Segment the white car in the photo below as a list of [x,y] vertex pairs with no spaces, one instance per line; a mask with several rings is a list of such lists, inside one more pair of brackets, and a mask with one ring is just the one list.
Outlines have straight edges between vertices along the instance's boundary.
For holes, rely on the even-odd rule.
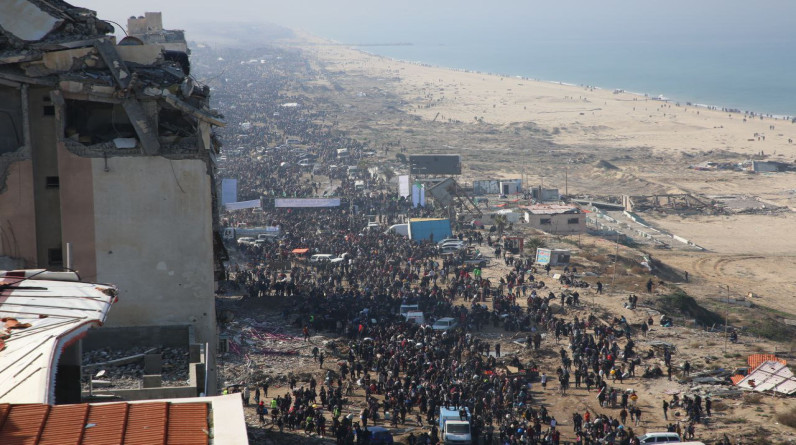
[[252,237],[242,237],[237,240],[238,245],[252,245],[255,243],[255,239]]
[[332,258],[332,259],[328,261],[333,264],[341,263],[342,262],[350,257],[350,254],[348,253],[343,253],[343,254],[336,258]]
[[681,438],[677,433],[671,432],[653,432],[640,436],[639,439],[641,444],[673,443],[681,443]]
[[458,322],[454,318],[450,317],[445,317],[438,320],[432,325],[432,330],[445,331],[453,329],[458,326]]
[[312,255],[309,261],[312,263],[316,263],[327,262],[331,261],[334,257],[332,254],[315,254],[313,255]]
[[462,248],[467,246],[469,244],[465,241],[455,240],[449,240],[438,244],[439,248],[453,247],[457,247]]

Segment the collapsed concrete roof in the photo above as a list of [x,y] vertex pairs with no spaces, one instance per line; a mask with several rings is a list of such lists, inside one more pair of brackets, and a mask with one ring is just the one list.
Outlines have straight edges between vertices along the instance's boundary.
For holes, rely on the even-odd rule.
[[60,0],[4,0],[0,5],[0,52],[7,50],[18,50],[22,49],[31,42],[56,42],[64,40],[75,40],[99,36],[111,33],[115,30],[109,23],[97,19],[95,12],[84,8],[79,8]]
[[65,101],[82,101],[121,107],[129,122],[120,132],[117,124],[114,129],[115,137],[105,137],[95,128],[74,128],[64,116],[66,134],[61,136],[70,151],[102,143],[93,154],[90,150],[77,153],[84,156],[107,155],[109,149],[129,148],[131,137],[136,140],[135,146],[144,156],[161,154],[161,146],[179,143],[181,149],[199,149],[217,151],[219,145],[211,133],[211,126],[224,126],[220,114],[209,108],[209,87],[197,84],[190,76],[190,62],[186,51],[177,51],[163,43],[145,43],[139,39],[125,39],[119,46],[111,34],[113,27],[98,19],[93,11],[76,7],[59,0],[10,0],[0,3],[0,87],[44,86],[52,88],[51,97],[57,113],[63,113]]

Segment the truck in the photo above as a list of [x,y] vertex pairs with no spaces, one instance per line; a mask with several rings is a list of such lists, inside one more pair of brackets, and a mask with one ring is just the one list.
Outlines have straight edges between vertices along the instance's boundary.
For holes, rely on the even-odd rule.
[[278,238],[281,234],[281,230],[279,226],[266,226],[264,227],[225,227],[223,230],[223,239],[233,241],[243,237],[250,237],[256,239],[260,238],[260,235],[266,235],[269,237],[274,237]]
[[417,242],[428,240],[434,242],[451,237],[452,234],[450,220],[446,218],[411,218],[408,223],[408,234],[410,239]]
[[391,226],[390,226],[386,232],[384,233],[392,232],[396,233],[405,237],[409,237],[408,228],[408,224],[395,224]]
[[463,420],[459,410],[446,407],[440,407],[439,422],[439,429],[443,444],[449,445],[472,445],[472,437],[470,421],[471,418],[469,409],[464,408],[465,420]]

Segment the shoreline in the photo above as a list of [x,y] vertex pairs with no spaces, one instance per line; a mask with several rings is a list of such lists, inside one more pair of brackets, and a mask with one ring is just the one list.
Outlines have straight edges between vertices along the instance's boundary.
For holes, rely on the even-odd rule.
[[[652,100],[658,100],[651,93],[647,93],[627,90],[623,88],[611,88],[594,85],[544,79],[517,74],[509,74],[453,67],[424,62],[417,60],[409,60],[375,53],[362,48],[381,45],[360,45],[337,41],[333,39],[317,35],[305,30],[294,29],[294,34],[302,41],[313,46],[324,45],[329,45],[354,51],[372,57],[424,67],[447,70],[457,72],[487,75],[556,85],[590,89],[604,91],[619,91],[623,93]],[[752,117],[763,117],[778,120],[789,120],[796,124],[796,111],[792,114],[777,114],[720,105],[698,103],[684,98],[673,98],[667,97],[666,103],[675,104],[708,110],[719,111]],[[401,42],[400,46],[415,46],[414,42]],[[661,93],[657,96],[666,96]]]
[[[528,81],[532,81],[557,85],[575,87],[606,91],[612,90],[652,100],[660,100],[648,93],[630,91],[620,88],[608,88],[600,86],[544,79],[514,74],[507,74],[452,67],[434,64],[416,60],[408,60],[379,54],[363,49],[361,45],[348,45],[341,43],[334,43],[334,45],[344,47],[364,54],[373,57],[383,58],[392,61],[410,64],[418,66],[449,70],[457,72],[470,73],[502,77]],[[762,112],[718,105],[696,103],[683,99],[669,98],[662,93],[658,95],[667,98],[659,101],[675,104],[742,115],[750,117],[763,117],[778,120],[787,120],[796,121],[796,114],[786,115]],[[328,40],[322,37],[314,36],[320,39]]]

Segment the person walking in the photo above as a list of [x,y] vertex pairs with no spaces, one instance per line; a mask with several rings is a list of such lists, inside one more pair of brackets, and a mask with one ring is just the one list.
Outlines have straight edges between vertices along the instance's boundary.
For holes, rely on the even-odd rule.
[[665,420],[669,421],[668,420],[668,411],[669,405],[667,401],[665,400],[664,399],[662,406],[664,416]]

